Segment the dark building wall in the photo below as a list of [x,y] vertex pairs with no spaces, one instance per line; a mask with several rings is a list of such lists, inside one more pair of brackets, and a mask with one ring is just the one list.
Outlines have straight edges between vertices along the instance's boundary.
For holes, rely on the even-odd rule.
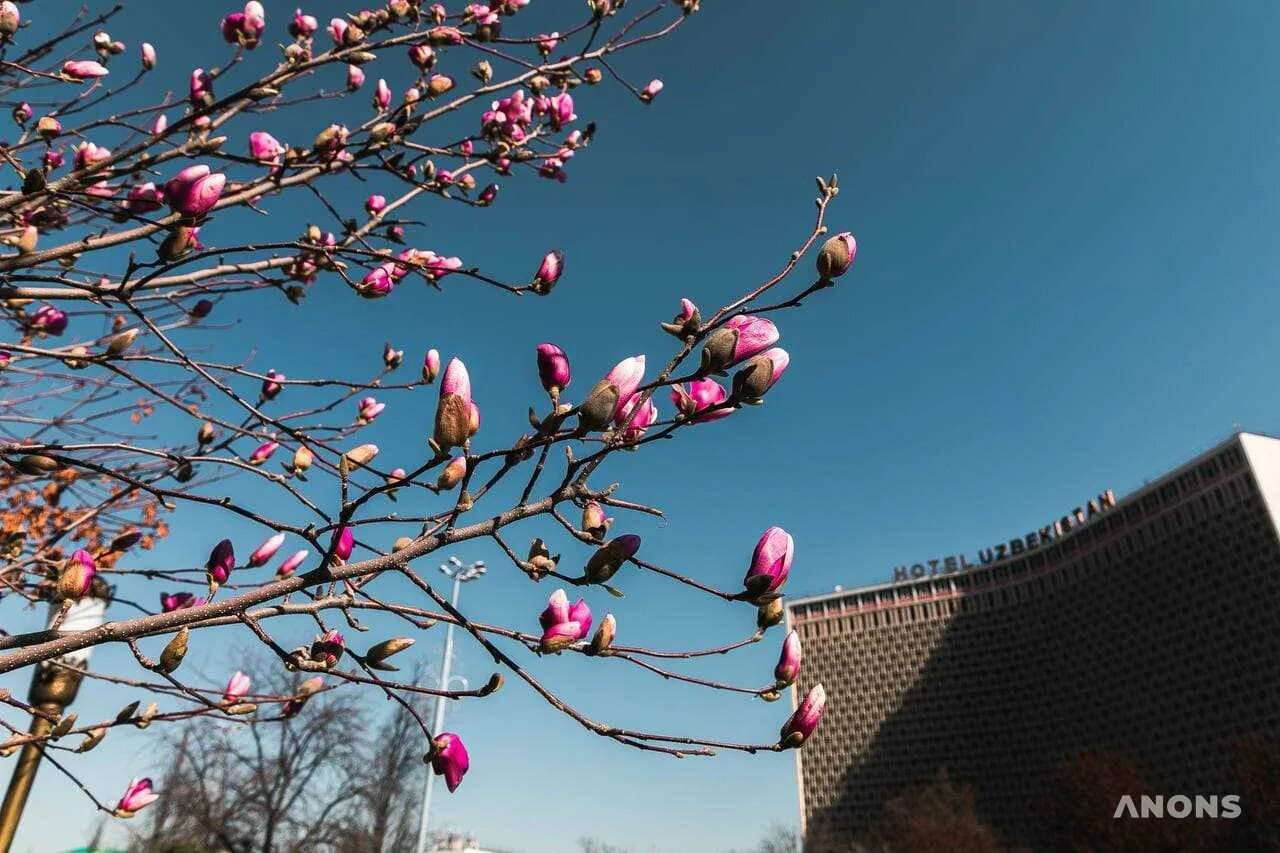
[[1229,793],[1232,746],[1241,735],[1280,733],[1280,539],[1238,438],[1140,492],[1049,548],[959,575],[791,605],[790,616],[805,645],[805,665],[799,692],[821,681],[828,693],[827,717],[800,757],[802,807],[807,838],[850,838],[875,820],[885,802],[908,787],[928,783],[944,767],[953,780],[975,786],[979,813],[1008,844],[1041,846],[1045,841],[1040,817],[1055,774],[1065,760],[1086,750],[1131,754],[1156,793]]

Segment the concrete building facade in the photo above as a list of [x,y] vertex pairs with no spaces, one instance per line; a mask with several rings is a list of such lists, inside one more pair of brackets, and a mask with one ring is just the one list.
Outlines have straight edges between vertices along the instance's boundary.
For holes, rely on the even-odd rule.
[[975,786],[978,813],[1010,845],[1039,846],[1044,840],[1038,819],[1055,771],[1064,760],[1087,750],[1133,755],[1154,786],[1170,793],[1228,793],[1232,744],[1242,737],[1280,733],[1280,439],[1242,432],[1119,501],[1105,493],[1089,504],[1001,549],[981,549],[972,560],[944,558],[895,570],[896,582],[791,601],[787,619],[800,633],[806,658],[798,695],[819,681],[829,694],[826,716],[817,734],[797,755],[802,823],[807,838],[852,838],[876,819],[886,801],[946,770],[952,780]]

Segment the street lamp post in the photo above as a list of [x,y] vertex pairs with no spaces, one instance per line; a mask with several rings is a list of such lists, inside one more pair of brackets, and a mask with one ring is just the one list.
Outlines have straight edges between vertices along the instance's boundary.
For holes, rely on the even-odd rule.
[[[461,584],[481,577],[486,571],[485,562],[478,561],[465,565],[456,557],[449,557],[447,562],[440,565],[439,570],[453,581],[451,600],[453,608],[457,608]],[[422,802],[417,847],[417,853],[425,853],[431,800],[435,775],[428,767]],[[451,664],[453,641],[454,623],[450,622],[447,627],[440,673],[439,690],[446,691],[451,679]],[[432,729],[432,736],[438,735],[443,727],[445,711],[445,696],[436,696]]]
[[[76,697],[89,659],[89,649],[84,649],[54,661],[37,664],[34,668],[28,701],[45,716],[33,715],[29,733],[38,737],[46,736],[60,716]],[[23,745],[0,809],[0,853],[8,853],[33,784],[43,752],[43,746],[36,740]],[[57,629],[61,633],[90,630],[102,624],[107,603],[105,586],[96,580],[89,597],[78,600],[69,610]],[[60,603],[54,602],[50,608],[50,627],[60,613]]]

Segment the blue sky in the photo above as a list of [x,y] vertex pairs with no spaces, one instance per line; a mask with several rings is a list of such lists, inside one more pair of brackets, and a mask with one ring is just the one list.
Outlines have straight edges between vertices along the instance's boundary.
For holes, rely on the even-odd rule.
[[[1224,436],[1235,425],[1275,432],[1280,405],[1268,379],[1277,360],[1277,184],[1276,5],[1263,3],[873,4],[813,0],[797,15],[785,3],[712,2],[673,38],[620,60],[638,85],[660,76],[667,88],[647,109],[603,88],[581,94],[578,115],[598,121],[598,142],[572,162],[567,185],[519,179],[485,212],[425,203],[413,213],[427,223],[414,242],[522,279],[550,246],[565,250],[568,272],[551,299],[514,301],[488,289],[458,284],[441,294],[408,284],[384,301],[365,303],[323,280],[300,310],[265,295],[249,302],[235,334],[210,339],[216,352],[235,357],[256,341],[255,365],[302,375],[375,371],[383,339],[405,348],[413,366],[428,345],[465,359],[486,418],[480,445],[519,434],[527,405],[539,401],[532,347],[545,339],[562,344],[576,369],[572,400],[620,358],[639,352],[665,359],[671,340],[655,328],[688,295],[709,311],[773,273],[811,224],[813,175],[839,172],[842,190],[829,221],[859,237],[856,269],[805,309],[779,319],[792,368],[766,404],[616,462],[600,479],[668,510],[665,523],[618,522],[644,537],[643,556],[725,587],[738,583],[757,535],[781,523],[798,541],[791,595],[887,580],[894,564],[973,549],[1038,526],[1108,486],[1121,495]],[[790,754],[672,761],[590,737],[512,680],[501,694],[453,710],[447,726],[467,738],[474,766],[461,790],[437,800],[436,815],[498,847],[553,853],[587,834],[640,850],[721,851],[751,845],[771,823],[796,821],[795,769]],[[666,684],[615,662],[554,659],[535,664],[539,675],[592,715],[630,726],[758,741],[773,738],[787,708]],[[713,645],[749,634],[752,612],[629,572],[622,602],[589,594],[593,608],[617,613],[622,641],[669,648]],[[144,31],[161,52],[153,86],[185,87],[188,54],[222,56],[214,3],[188,16],[136,2],[112,31],[134,47]],[[483,542],[456,552],[491,563],[490,576],[465,590],[463,607],[477,618],[531,627],[553,586],[530,584]],[[44,769],[15,850],[45,850],[80,843],[94,816],[50,768]],[[398,396],[366,434],[390,459],[419,460],[436,396]],[[146,737],[123,736],[81,759],[87,781],[108,797],[150,759]],[[752,686],[768,680],[781,633],[756,648],[685,670]],[[149,559],[201,563],[211,543],[209,530],[177,516],[174,536]],[[230,633],[192,648],[211,680],[226,677],[244,646]],[[77,704],[83,719],[111,714],[131,695],[90,683]],[[492,663],[463,641],[455,669],[481,684]],[[268,224],[290,234],[314,210],[281,206]],[[246,551],[264,536],[245,524],[224,527]],[[293,4],[268,3],[269,26],[277,37]],[[369,76],[406,74],[403,56],[387,56]],[[18,631],[31,620],[9,602],[0,613]],[[425,635],[417,648],[434,659],[444,635]],[[128,667],[124,655],[103,649],[98,665]],[[510,538],[520,545],[548,529],[524,526]],[[529,10],[532,29],[552,4],[539,0]],[[561,541],[569,566],[588,552]],[[26,674],[0,682],[25,691]],[[304,144],[315,128],[292,132]]]

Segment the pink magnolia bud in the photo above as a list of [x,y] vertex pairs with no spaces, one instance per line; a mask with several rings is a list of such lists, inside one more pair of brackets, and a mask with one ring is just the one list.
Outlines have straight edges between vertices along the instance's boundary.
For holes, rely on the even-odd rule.
[[454,792],[461,783],[469,768],[469,755],[460,737],[455,733],[444,732],[434,738],[433,743],[434,748],[431,760],[432,769],[438,775],[442,775],[450,792]]
[[652,101],[662,90],[664,86],[663,82],[659,79],[655,78],[648,83],[645,88],[641,91],[640,96],[641,100],[647,103]]
[[465,477],[467,470],[467,464],[465,456],[460,455],[452,459],[443,469],[437,481],[437,487],[442,490],[450,490],[457,486]]
[[642,354],[625,359],[617,364],[608,375],[596,384],[579,407],[580,424],[588,430],[602,429],[619,416],[643,380],[646,357]]
[[331,668],[338,663],[345,649],[345,643],[343,635],[335,630],[330,630],[313,641],[309,650],[310,659],[323,665],[327,668]]
[[818,727],[825,709],[826,697],[825,690],[821,684],[817,684],[809,691],[796,710],[783,726],[780,733],[780,742],[783,747],[797,748],[803,745]]
[[570,366],[566,355],[560,347],[551,343],[541,343],[536,347],[537,364],[540,381],[547,392],[554,398],[558,398],[561,391],[569,385],[571,380]]
[[138,811],[160,799],[158,795],[152,789],[152,782],[150,778],[141,777],[131,780],[124,794],[120,799],[116,807],[117,816],[126,818],[131,817]]
[[152,212],[159,209],[163,204],[164,196],[162,191],[156,187],[152,181],[133,187],[129,190],[124,206],[131,212],[142,213]]
[[283,544],[286,538],[286,534],[282,532],[273,535],[258,546],[248,557],[248,567],[260,567],[270,561]]
[[190,592],[181,592],[172,594],[164,593],[159,594],[162,611],[166,613],[178,610],[188,609],[205,603],[203,599],[198,598]]
[[583,508],[581,528],[598,541],[602,541],[613,521],[612,517],[608,518],[602,505],[595,501],[588,501]]
[[0,34],[6,42],[17,32],[21,25],[21,13],[19,7],[11,0],[4,0],[0,5]]
[[31,327],[37,331],[56,336],[60,336],[68,326],[68,318],[64,311],[47,304],[37,309],[32,316],[30,322]]
[[391,101],[391,91],[385,80],[380,78],[376,84],[373,100],[374,107],[380,111],[387,109]]
[[225,41],[232,44],[238,44],[246,49],[252,50],[258,46],[265,27],[265,12],[261,3],[256,0],[252,0],[244,6],[243,11],[229,14],[222,19],[220,27]]
[[592,622],[591,610],[581,597],[571,606],[563,589],[557,589],[549,598],[548,605],[538,619],[544,632],[541,639],[541,647],[544,652],[559,651],[586,637],[589,633]]
[[638,551],[641,545],[641,538],[633,534],[625,534],[615,538],[599,548],[588,561],[584,573],[589,582],[602,584],[608,582],[625,562],[633,557]]
[[409,47],[408,54],[410,60],[415,66],[421,70],[430,70],[434,65],[436,61],[436,55],[434,50],[429,45],[423,44],[419,44]]
[[542,54],[544,58],[548,56],[554,50],[558,43],[560,35],[558,31],[550,34],[543,34],[536,37],[538,49]]
[[12,117],[16,124],[23,125],[32,117],[33,111],[30,104],[24,101],[18,104],[12,111]]
[[79,600],[87,595],[96,574],[96,561],[86,549],[76,549],[64,564],[58,576],[57,587],[59,596],[66,601]]
[[181,214],[194,217],[202,215],[212,209],[220,198],[226,179],[225,174],[212,174],[208,165],[198,164],[186,168],[181,171],[165,185],[165,196],[172,209]]
[[378,402],[375,397],[370,396],[360,399],[358,407],[358,413],[357,422],[363,425],[370,423],[385,409],[386,404]]
[[168,121],[167,117],[164,113],[160,113],[153,122],[151,130],[153,135],[161,135],[168,129]]
[[335,556],[340,560],[345,561],[349,559],[353,551],[354,543],[354,536],[351,528],[345,526],[334,532],[331,541],[331,547]]
[[109,72],[107,68],[98,62],[89,60],[75,60],[65,62],[62,67],[62,73],[67,77],[81,81],[99,78],[107,76]]
[[643,434],[646,428],[657,422],[658,418],[658,412],[652,396],[640,403],[642,394],[635,394],[624,405],[615,422],[620,429],[625,440],[631,442],[638,440]]
[[687,393],[682,385],[674,385],[671,392],[671,398],[677,409],[694,422],[707,422],[720,419],[733,413],[733,407],[714,408],[727,401],[728,395],[724,387],[711,378],[692,380]]
[[223,539],[215,545],[210,554],[205,567],[208,574],[215,582],[221,584],[226,582],[235,566],[234,546],[229,539]]
[[544,256],[536,273],[531,286],[534,292],[543,295],[549,293],[561,277],[563,270],[563,253],[558,250],[552,250]]
[[735,315],[706,339],[703,349],[701,371],[706,372],[719,371],[752,357],[773,346],[779,337],[776,326],[767,318],[750,315]]
[[153,45],[148,42],[143,42],[140,47],[141,63],[144,70],[150,70],[155,67],[157,60],[157,54]]
[[250,455],[248,462],[252,465],[258,466],[268,461],[279,447],[279,443],[273,440],[269,440],[258,446]]
[[781,377],[789,365],[789,356],[785,350],[775,347],[749,360],[733,377],[733,395],[748,403],[758,403],[764,395]]
[[370,299],[384,297],[394,290],[396,281],[394,273],[395,265],[388,263],[368,271],[358,284],[356,290],[359,295]]
[[261,394],[264,399],[269,400],[275,399],[283,389],[282,381],[287,378],[284,374],[276,372],[274,369],[268,369],[266,376],[262,383],[261,390]]
[[257,161],[273,165],[279,165],[281,156],[285,153],[286,149],[274,136],[266,132],[258,131],[250,134],[249,140],[250,154]]
[[821,248],[816,260],[817,271],[822,279],[828,281],[842,276],[849,270],[856,256],[856,241],[851,232],[841,232],[828,239]]
[[793,684],[801,673],[802,659],[802,650],[798,631],[792,630],[787,635],[782,646],[779,659],[774,671],[775,678],[779,686],[785,686]]
[[109,149],[98,146],[92,142],[87,141],[75,148],[74,165],[76,169],[85,169],[109,159],[112,155]]
[[752,561],[744,579],[744,586],[749,594],[756,595],[776,591],[784,584],[790,571],[794,555],[794,540],[782,527],[774,526],[766,530],[759,540],[753,554]]
[[471,436],[472,406],[470,379],[465,365],[459,358],[453,358],[446,367],[441,384],[433,440],[439,452],[446,452],[449,448],[464,446]]
[[304,549],[296,552],[281,563],[277,570],[277,577],[282,578],[287,577],[293,574],[307,557],[310,551]]
[[365,200],[365,209],[371,216],[381,212],[386,206],[386,199],[384,195],[372,194]]
[[393,349],[388,341],[384,346],[383,357],[384,366],[390,370],[398,368],[403,362],[404,351]]
[[352,92],[356,91],[363,85],[366,76],[364,71],[358,65],[348,65],[347,70],[347,90]]
[[499,193],[499,185],[495,183],[488,185],[482,190],[477,199],[477,203],[481,206],[489,206],[495,201]]
[[251,678],[238,670],[229,679],[224,689],[223,700],[229,704],[235,703],[249,693],[251,686]]
[[313,16],[304,14],[300,8],[297,8],[293,18],[289,25],[289,33],[296,38],[307,38],[314,34],[317,30],[319,25],[317,19]]
[[196,68],[191,72],[189,80],[189,102],[198,109],[212,102],[213,96],[213,76],[201,68]]
[[447,17],[447,12],[443,4],[439,3],[433,3],[429,8],[432,19],[436,25],[443,24]]
[[440,356],[437,350],[431,349],[425,354],[422,370],[422,377],[425,382],[433,382],[439,373],[440,367]]

